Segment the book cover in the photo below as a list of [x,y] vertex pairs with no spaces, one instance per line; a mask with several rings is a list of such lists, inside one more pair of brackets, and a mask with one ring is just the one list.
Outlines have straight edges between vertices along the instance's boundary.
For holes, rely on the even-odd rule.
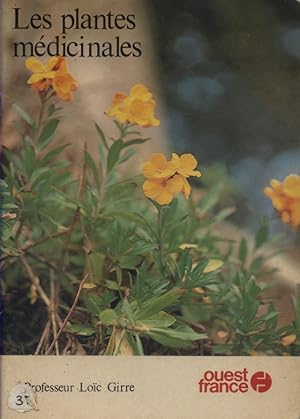
[[29,417],[118,418],[206,418],[251,419],[258,414],[264,419],[299,419],[300,296],[299,292],[300,156],[298,105],[299,68],[300,10],[299,1],[195,1],[117,0],[89,1],[2,1],[1,248],[1,413],[3,418],[17,418],[22,413]]

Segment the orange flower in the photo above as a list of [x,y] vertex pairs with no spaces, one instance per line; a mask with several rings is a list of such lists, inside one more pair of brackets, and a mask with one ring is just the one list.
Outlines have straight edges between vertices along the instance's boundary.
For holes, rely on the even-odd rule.
[[166,157],[161,153],[154,153],[151,157],[149,161],[144,163],[143,168],[143,174],[147,179],[144,183],[143,188],[145,196],[154,200],[161,205],[169,204],[179,192],[183,193],[187,200],[190,195],[191,187],[187,180],[187,177],[192,176],[201,176],[200,172],[194,170],[197,165],[197,161],[193,155],[189,154],[185,154],[180,157],[173,153],[171,161],[167,161]]
[[175,174],[176,170],[170,161],[169,163],[163,153],[155,153],[151,155],[150,161],[145,162],[143,166],[143,173],[146,178],[151,179],[149,178],[156,179],[162,179],[167,178]]
[[57,64],[59,60],[59,57],[51,57],[45,65],[41,61],[34,57],[30,57],[25,61],[25,65],[27,69],[33,72],[33,73],[27,81],[27,83],[34,86],[37,86],[40,91],[44,81],[48,79],[53,79],[55,75],[55,71],[54,69]]
[[61,57],[59,69],[56,72],[52,82],[52,86],[54,90],[59,98],[65,101],[70,101],[72,97],[72,92],[77,89],[78,84],[76,81],[68,71],[66,65],[65,58]]
[[177,172],[178,173],[185,177],[195,176],[199,178],[202,174],[198,171],[193,170],[196,168],[198,163],[195,157],[191,154],[183,154],[183,155],[179,157],[176,153],[172,153],[172,161],[171,161]]
[[281,182],[277,180],[273,179],[270,182],[270,187],[266,187],[264,190],[265,195],[271,199],[273,207],[280,213],[281,219],[284,223],[290,224],[294,228],[300,227],[300,176],[294,174],[290,174]]
[[34,73],[31,76],[26,82],[41,92],[46,91],[50,88],[52,88],[60,99],[67,101],[71,100],[72,95],[71,94],[77,87],[77,83],[70,73],[68,72],[65,58],[57,56],[49,59],[47,63],[43,64],[41,61],[34,57],[31,57],[26,60],[25,64],[28,69]]
[[182,182],[182,178],[180,175],[176,175],[171,178],[167,179],[156,179],[146,180],[143,185],[143,188],[145,196],[154,200],[161,205],[167,205],[173,200],[174,196],[178,194],[182,190],[183,186]]
[[112,107],[107,112],[108,116],[115,117],[123,124],[127,121],[133,124],[139,125],[143,127],[156,126],[160,125],[160,121],[154,117],[154,111],[156,103],[152,96],[152,94],[143,84],[137,84],[131,88],[129,96],[123,93],[117,93],[114,97]]

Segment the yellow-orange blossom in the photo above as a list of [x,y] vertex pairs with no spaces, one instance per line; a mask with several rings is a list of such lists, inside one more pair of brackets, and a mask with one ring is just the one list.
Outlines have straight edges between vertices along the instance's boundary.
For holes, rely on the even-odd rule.
[[34,73],[31,76],[26,82],[41,92],[45,91],[49,88],[52,88],[56,94],[61,100],[68,101],[72,100],[72,92],[76,89],[78,85],[76,81],[68,71],[65,58],[58,56],[50,58],[46,64],[43,63],[35,57],[31,57],[26,60],[25,64],[28,69]]
[[161,123],[157,118],[154,117],[154,111],[156,103],[152,96],[152,94],[143,84],[136,84],[131,88],[129,96],[120,92],[115,94],[111,108],[107,111],[107,115],[117,118],[122,123],[128,122],[134,124],[144,127],[157,126]]
[[191,191],[191,187],[187,180],[188,177],[193,176],[200,177],[201,173],[195,169],[197,166],[197,161],[192,154],[184,154],[180,157],[174,152],[170,161],[167,160],[163,153],[156,153],[151,156],[150,160],[144,163],[143,168],[143,174],[147,179],[143,185],[143,189],[145,196],[154,200],[161,205],[165,205],[170,203],[178,193],[182,192],[187,200]]
[[270,187],[266,187],[264,190],[265,195],[271,199],[273,206],[279,213],[283,222],[289,224],[294,228],[300,227],[300,176],[295,174],[290,174],[281,182],[277,180],[273,179],[270,182]]

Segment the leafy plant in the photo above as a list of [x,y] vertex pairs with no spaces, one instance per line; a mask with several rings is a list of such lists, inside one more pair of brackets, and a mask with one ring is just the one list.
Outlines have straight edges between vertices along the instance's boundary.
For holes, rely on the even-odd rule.
[[[215,227],[234,212],[232,207],[224,207],[222,183],[214,184],[204,190],[198,182],[194,196],[187,179],[191,176],[200,176],[195,158],[189,154],[178,156],[174,152],[170,161],[160,154],[154,154],[144,166],[146,181],[139,171],[130,179],[121,174],[120,166],[133,160],[138,147],[150,139],[142,136],[139,128],[160,123],[153,115],[155,103],[150,92],[142,85],[135,86],[128,95],[118,94],[110,111],[119,134],[115,139],[106,135],[98,123],[94,123],[99,152],[97,157],[91,154],[86,143],[82,144],[80,173],[77,177],[62,153],[69,144],[59,145],[54,142],[63,116],[56,99],[70,100],[70,95],[60,96],[64,90],[55,90],[55,82],[62,77],[61,61],[53,60],[50,73],[43,73],[35,86],[40,99],[40,111],[36,121],[16,104],[15,109],[23,120],[27,132],[19,152],[5,151],[7,163],[3,164],[1,229],[3,292],[5,307],[5,352],[45,354],[80,353],[108,355],[129,354],[133,355],[162,354],[207,354],[253,355],[259,352],[276,355],[299,354],[299,298],[295,299],[295,323],[286,327],[277,327],[278,313],[264,295],[266,286],[258,279],[262,274],[266,257],[261,250],[268,240],[268,226],[265,219],[257,232],[254,247],[244,238],[236,244],[221,235]],[[67,77],[65,82],[71,93],[77,85],[74,80]]]

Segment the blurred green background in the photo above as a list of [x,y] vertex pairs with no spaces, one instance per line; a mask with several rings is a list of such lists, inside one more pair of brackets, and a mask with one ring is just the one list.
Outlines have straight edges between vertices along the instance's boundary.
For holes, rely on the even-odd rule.
[[[178,152],[191,151],[197,155],[201,165],[221,162],[224,166],[224,173],[228,170],[240,192],[240,206],[234,221],[253,229],[261,213],[271,215],[273,211],[270,201],[264,197],[263,189],[273,177],[280,179],[292,172],[300,174],[299,112],[300,81],[300,3],[295,0],[254,0],[166,1],[152,0],[147,2],[150,10],[152,32],[158,57],[161,88],[165,97],[169,130],[172,143]],[[273,224],[273,230],[283,229],[280,222]]]

